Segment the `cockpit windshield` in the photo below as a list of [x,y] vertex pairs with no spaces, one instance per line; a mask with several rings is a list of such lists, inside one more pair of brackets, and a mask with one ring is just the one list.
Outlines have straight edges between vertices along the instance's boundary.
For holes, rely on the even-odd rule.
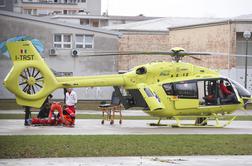
[[241,98],[242,97],[251,97],[251,93],[241,85],[237,82],[233,80],[229,79],[233,85],[234,85],[238,92]]

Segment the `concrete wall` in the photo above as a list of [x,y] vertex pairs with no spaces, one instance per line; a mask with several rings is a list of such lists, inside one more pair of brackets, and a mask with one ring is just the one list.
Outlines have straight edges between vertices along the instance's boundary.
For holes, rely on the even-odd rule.
[[[4,41],[9,38],[14,37],[18,35],[28,35],[38,39],[43,43],[45,47],[45,51],[42,55],[49,66],[53,69],[57,71],[66,72],[73,72],[73,75],[99,75],[106,74],[117,73],[116,62],[116,57],[113,56],[109,57],[86,57],[83,55],[93,53],[96,51],[118,51],[118,40],[117,36],[101,33],[79,29],[67,27],[51,24],[34,21],[29,21],[12,17],[0,16],[0,41]],[[80,53],[80,57],[71,57],[71,49],[57,49],[57,56],[49,56],[48,53],[50,48],[53,48],[53,37],[55,33],[64,33],[71,34],[75,37],[75,34],[94,34],[94,49],[79,49]],[[87,88],[77,89],[77,92],[80,99],[111,99],[112,87],[106,88]],[[0,82],[3,82],[3,80],[11,68],[12,64],[10,59],[0,56]],[[2,87],[2,84],[0,84],[0,98],[15,98],[6,89]],[[59,90],[53,95],[57,98],[62,98],[63,96],[62,90]]]
[[11,11],[13,11],[13,1],[15,0],[2,0],[4,1],[4,5],[0,5],[0,10]]
[[101,0],[86,0],[87,6],[87,10],[91,12],[89,13],[92,15],[101,15]]
[[[168,33],[164,32],[124,32],[123,36],[120,39],[119,50],[122,51],[166,51],[170,49],[169,42],[169,38]],[[155,61],[159,61],[170,60],[170,57],[166,56],[162,56],[138,55],[126,56],[128,55],[121,55],[123,56],[119,56],[118,65],[118,69],[121,70],[128,70],[138,65],[139,65]]]

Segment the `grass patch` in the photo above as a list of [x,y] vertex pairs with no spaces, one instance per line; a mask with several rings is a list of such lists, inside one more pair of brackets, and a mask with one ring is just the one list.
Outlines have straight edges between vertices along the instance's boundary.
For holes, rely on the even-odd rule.
[[[123,119],[126,120],[158,120],[158,118],[157,117],[147,116],[123,116]],[[102,115],[100,114],[77,114],[76,118],[79,119],[102,119]],[[0,119],[24,119],[24,113],[22,114],[0,114]],[[252,121],[252,116],[250,115],[248,116],[237,116],[235,120],[244,121]],[[223,116],[221,120],[228,120],[232,117],[230,116]],[[193,120],[193,118],[187,117],[188,118],[183,118],[183,120]],[[36,114],[33,114],[32,117],[36,117]],[[116,115],[116,119],[119,119],[119,116]]]
[[151,156],[156,155],[160,156],[171,155],[169,156],[178,155],[252,155],[252,135],[122,135],[124,136],[108,135],[105,136],[97,135],[95,136],[0,136],[0,158],[24,158],[47,157],[71,157],[104,156]]

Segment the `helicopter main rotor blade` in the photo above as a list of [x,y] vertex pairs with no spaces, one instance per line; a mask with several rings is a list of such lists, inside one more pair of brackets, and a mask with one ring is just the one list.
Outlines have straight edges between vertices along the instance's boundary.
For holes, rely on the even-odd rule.
[[110,53],[94,54],[84,55],[82,56],[89,57],[94,57],[107,56],[122,55],[171,55],[174,53],[166,52],[120,52],[116,53]]
[[211,55],[214,56],[224,56],[237,57],[246,57],[247,55],[248,58],[252,58],[252,55],[239,54],[235,54],[231,53],[230,54],[226,53],[212,52],[211,51]]
[[189,55],[188,57],[192,58],[196,60],[203,60],[199,58],[194,56]]
[[[150,52],[146,51],[128,51],[126,52],[98,52],[100,53],[95,52],[91,54],[89,51],[88,54],[84,55],[86,54],[79,55],[81,56],[88,57],[96,57],[107,56],[124,55],[154,55],[152,56],[158,55],[160,56],[165,55],[169,55],[173,57],[176,56],[182,56],[180,57],[188,56],[196,60],[202,60],[199,58],[192,55],[209,56],[222,56],[239,57],[246,57],[246,55],[238,54],[233,54],[214,52],[188,52],[180,51],[182,52],[164,51],[154,51]],[[252,55],[247,55],[247,57],[252,57]]]
[[[168,51],[169,52],[161,51],[157,51],[153,52],[107,52],[96,54],[97,53],[85,55],[82,55],[87,57],[98,56],[105,56],[122,55],[166,55],[177,56],[181,56],[198,55],[212,55],[208,53],[194,53],[196,52],[192,53],[182,52],[177,53]],[[194,59],[198,59],[200,58],[196,58]]]
[[188,56],[193,55],[211,55],[211,53],[207,52],[182,52],[178,54]]

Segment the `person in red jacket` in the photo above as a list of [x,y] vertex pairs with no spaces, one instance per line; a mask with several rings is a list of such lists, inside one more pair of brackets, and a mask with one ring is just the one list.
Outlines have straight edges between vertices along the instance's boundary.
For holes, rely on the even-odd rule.
[[233,94],[232,93],[232,92],[228,90],[226,86],[225,87],[224,82],[222,79],[220,82],[220,87],[221,91],[225,97],[226,96]]
[[236,99],[235,94],[229,90],[228,89],[224,84],[224,81],[222,80],[220,80],[220,89],[225,98],[230,99],[230,101],[235,101]]

